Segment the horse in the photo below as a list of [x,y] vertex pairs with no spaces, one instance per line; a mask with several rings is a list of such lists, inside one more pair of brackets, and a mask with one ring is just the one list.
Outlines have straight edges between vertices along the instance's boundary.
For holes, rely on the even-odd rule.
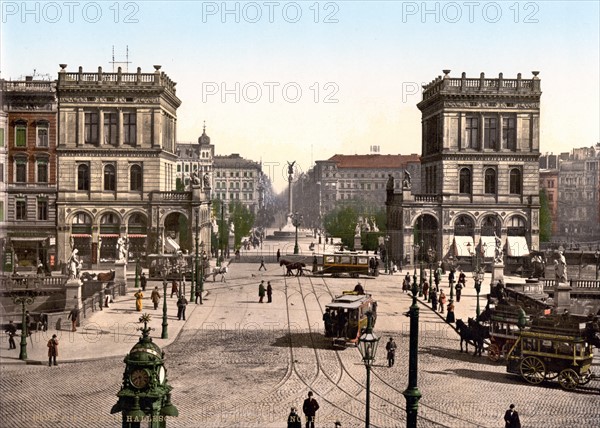
[[97,280],[101,282],[106,282],[113,281],[115,277],[115,270],[112,269],[108,272],[98,273],[96,276]]
[[88,281],[93,280],[95,279],[97,275],[95,273],[83,272],[82,274],[81,272],[80,279],[83,281]]
[[228,266],[220,266],[222,267],[217,267],[213,268],[211,273],[209,275],[213,275],[213,282],[217,281],[216,280],[216,276],[221,274],[221,282],[226,282],[226,278],[225,277],[228,272]]
[[475,332],[476,335],[480,336],[484,339],[490,338],[489,328],[477,320],[474,319],[469,317],[468,320],[468,325],[471,330]]
[[300,276],[303,274],[303,270],[306,266],[306,264],[301,262],[292,262],[288,260],[284,259],[280,259],[280,266],[285,266],[287,270],[286,272],[286,276],[291,276],[293,275],[292,270],[297,270],[296,276]]
[[483,335],[480,334],[474,329],[469,328],[462,320],[461,318],[456,321],[457,330],[460,336],[461,340],[460,342],[461,352],[463,352],[462,344],[465,342],[465,351],[468,355],[468,345],[470,341],[475,347],[475,351],[473,355],[477,355],[481,356],[483,348],[483,344],[484,340]]

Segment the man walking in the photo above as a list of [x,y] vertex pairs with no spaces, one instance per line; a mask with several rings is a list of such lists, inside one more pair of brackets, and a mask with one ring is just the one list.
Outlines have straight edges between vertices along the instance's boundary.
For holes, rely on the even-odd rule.
[[259,303],[263,303],[263,301],[265,294],[264,280],[261,280],[261,282],[259,285],[259,289],[258,293],[259,297]]
[[152,291],[151,296],[151,300],[153,303],[155,311],[158,307],[158,306],[161,296],[158,290],[158,289],[157,285],[153,291]]
[[258,269],[259,271],[264,268],[265,272],[267,270],[265,265],[264,262],[264,258],[265,257],[261,256],[259,269]]
[[79,315],[79,310],[76,305],[70,312],[68,316],[68,319],[70,319],[72,323],[72,332],[76,332],[77,330],[76,328],[77,322]]
[[463,285],[464,284],[459,281],[456,285],[455,289],[456,291],[456,301],[459,302],[461,302],[460,301]]
[[276,255],[276,259],[278,263],[279,263],[281,255],[280,249],[277,249]]
[[510,409],[505,412],[504,418],[505,424],[505,428],[521,428],[518,412],[514,410],[515,406],[514,404],[510,404],[509,408]]
[[388,367],[393,367],[395,360],[395,351],[397,347],[397,346],[395,342],[392,337],[390,337],[388,342],[386,345],[388,363]]
[[147,277],[146,277],[144,272],[142,272],[141,275],[140,280],[142,291],[144,291],[146,290],[147,282]]
[[182,294],[181,294],[177,302],[178,312],[178,320],[180,320],[183,318],[184,322],[186,320],[186,316],[185,315],[186,309],[188,302],[184,295]]
[[57,360],[56,359],[58,355],[58,344],[59,346],[58,340],[56,334],[53,334],[51,339],[48,341],[47,345],[49,349],[48,350],[48,355],[49,361],[48,365],[51,366],[53,361],[54,366],[58,365],[57,364]]
[[14,338],[16,335],[17,329],[15,325],[11,319],[8,324],[5,331],[9,336],[9,349],[16,349],[16,346]]
[[266,291],[268,300],[267,303],[272,303],[272,287],[270,281],[268,281]]
[[306,428],[314,428],[315,426],[314,421],[315,423],[315,418],[316,412],[319,408],[317,401],[313,399],[313,395],[312,391],[308,391],[308,398],[304,400],[303,407],[303,412],[305,415],[307,420],[306,424]]

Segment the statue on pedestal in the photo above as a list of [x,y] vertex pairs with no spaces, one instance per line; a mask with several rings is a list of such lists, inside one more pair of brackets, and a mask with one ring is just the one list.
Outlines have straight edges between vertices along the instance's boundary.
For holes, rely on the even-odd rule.
[[406,170],[404,171],[403,188],[406,189],[410,189],[411,187],[411,177],[410,173]]
[[558,258],[554,261],[555,273],[555,277],[557,282],[562,283],[567,283],[568,279],[567,278],[567,267],[566,260],[564,256],[562,251],[558,251]]
[[496,233],[494,233],[495,241],[495,250],[494,263],[497,264],[502,264],[503,262],[503,258],[502,243],[501,238],[496,235]]
[[127,261],[128,245],[127,239],[123,237],[119,237],[117,241],[117,261],[125,262]]
[[69,280],[79,279],[82,262],[78,254],[78,249],[73,249],[72,253],[67,261],[68,266],[69,270]]

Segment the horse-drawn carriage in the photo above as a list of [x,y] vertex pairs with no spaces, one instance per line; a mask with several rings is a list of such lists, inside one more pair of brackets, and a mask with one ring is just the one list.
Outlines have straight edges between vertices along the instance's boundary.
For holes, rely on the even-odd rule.
[[362,329],[366,328],[368,323],[368,314],[371,313],[374,327],[377,316],[377,303],[370,294],[359,294],[355,291],[344,291],[343,295],[334,297],[331,303],[326,305],[326,311],[323,318],[325,326],[325,335],[332,338],[333,347],[345,347],[349,345],[357,345]]
[[489,328],[489,339],[490,343],[487,350],[488,358],[494,362],[506,357],[509,351],[519,337],[520,330],[529,322],[529,318],[521,308],[501,302],[490,307]]
[[338,277],[344,275],[348,275],[351,277],[358,277],[361,275],[376,276],[378,268],[380,264],[379,259],[376,255],[371,255],[354,252],[335,252],[337,253],[323,255],[323,259],[322,266],[314,273],[319,274],[329,274],[334,277]]
[[597,337],[595,331],[590,330],[589,326],[567,316],[556,315],[534,319],[531,326],[521,331],[515,342],[507,354],[507,371],[514,374],[518,374],[530,384],[539,384],[545,380],[558,379],[559,384],[566,390],[572,390],[578,386],[587,384],[593,377],[591,370],[593,355],[592,347]]
[[[171,254],[154,254],[148,255],[147,260],[149,271],[149,275],[150,279],[163,279],[164,276],[168,280],[180,280],[183,274],[186,280],[191,280],[195,261],[195,256],[192,254],[184,254],[180,252]],[[204,275],[208,272],[210,267],[208,259],[199,256],[198,264],[200,269],[203,269]]]

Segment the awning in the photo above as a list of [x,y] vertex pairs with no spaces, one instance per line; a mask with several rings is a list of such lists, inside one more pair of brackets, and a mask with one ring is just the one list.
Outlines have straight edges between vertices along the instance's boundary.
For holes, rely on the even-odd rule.
[[526,238],[522,236],[508,236],[506,245],[507,249],[507,255],[511,257],[523,257],[529,255],[529,250],[527,244]]
[[100,237],[103,238],[118,238],[121,236],[118,234],[100,234]]
[[145,234],[128,234],[127,237],[130,238],[145,238],[148,236]]
[[71,234],[71,237],[76,238],[91,238],[91,234]]
[[495,257],[495,251],[496,241],[494,236],[481,236],[481,245],[484,246],[483,254],[485,258],[491,258]]
[[46,237],[27,237],[19,236],[21,237],[13,236],[15,237],[10,237],[11,241],[22,241],[39,242],[44,241],[48,238]]
[[[475,250],[473,238],[470,236],[454,236],[454,255],[458,257],[469,257],[475,254]],[[470,253],[469,248],[471,251]]]

